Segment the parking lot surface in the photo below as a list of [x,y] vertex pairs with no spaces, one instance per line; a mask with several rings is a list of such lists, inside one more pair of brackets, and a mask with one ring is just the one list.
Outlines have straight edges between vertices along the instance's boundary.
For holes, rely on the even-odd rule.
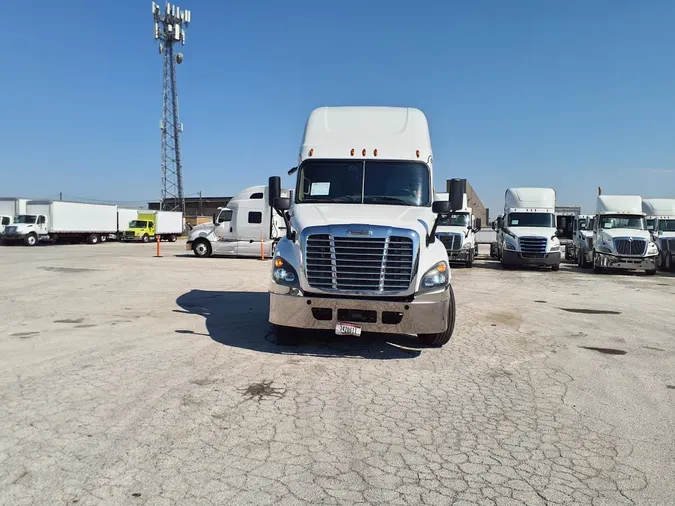
[[675,493],[675,312],[675,278],[671,276],[597,275],[564,265],[560,271],[502,271],[495,262],[481,260],[471,269],[452,269],[458,313],[453,341],[441,349],[420,347],[414,337],[371,336],[351,339],[316,333],[296,347],[277,347],[267,322],[269,262],[240,259],[197,259],[184,252],[182,243],[162,245],[163,258],[153,258],[154,245],[112,244],[0,248],[0,504],[191,504],[296,504],[659,505],[673,504]]

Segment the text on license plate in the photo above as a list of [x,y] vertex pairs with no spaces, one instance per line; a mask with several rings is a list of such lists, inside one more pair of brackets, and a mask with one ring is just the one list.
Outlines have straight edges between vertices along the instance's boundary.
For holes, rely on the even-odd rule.
[[362,330],[361,326],[354,324],[337,322],[335,331],[336,335],[349,336],[355,336],[357,337],[361,335],[361,330]]

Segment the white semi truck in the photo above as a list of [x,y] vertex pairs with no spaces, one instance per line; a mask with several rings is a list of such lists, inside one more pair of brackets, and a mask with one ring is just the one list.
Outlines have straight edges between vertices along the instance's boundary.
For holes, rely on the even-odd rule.
[[15,219],[18,215],[25,214],[27,199],[15,198],[0,198],[0,236],[2,236],[6,227],[14,223]]
[[505,191],[505,205],[498,245],[498,253],[502,266],[506,269],[516,266],[546,266],[557,272],[561,261],[561,247],[556,227],[555,208],[555,191],[551,188],[510,188]]
[[644,270],[648,274],[652,275],[656,273],[658,250],[657,245],[651,240],[642,206],[641,196],[609,195],[598,195],[594,228],[592,249],[586,253],[586,262],[591,264],[597,274],[609,269],[634,270]]
[[577,263],[578,266],[583,268],[587,267],[587,263],[584,259],[586,258],[586,251],[592,250],[593,236],[594,216],[590,215],[578,215],[574,217],[572,225],[572,232],[573,234],[572,243],[565,247],[565,259],[572,262]]
[[291,344],[297,336],[298,329],[329,329],[342,336],[360,336],[362,331],[417,335],[425,345],[441,346],[449,341],[454,330],[455,303],[446,248],[436,237],[440,216],[462,207],[461,193],[453,192],[453,202],[433,200],[433,156],[426,117],[419,109],[399,107],[321,107],[311,112],[306,124],[297,167],[290,170],[289,175],[297,171],[296,187],[293,199],[280,196],[280,177],[270,177],[270,194],[274,207],[287,223],[286,234],[278,243],[271,272],[269,318],[279,344]]
[[[285,220],[272,210],[268,186],[257,185],[246,188],[231,199],[226,207],[219,208],[213,217],[213,222],[195,226],[190,232],[186,248],[199,257],[208,257],[212,255],[220,255],[250,257],[271,257],[279,240],[286,232]],[[281,196],[290,197],[290,190],[283,190]]]
[[[480,219],[476,219],[472,214],[472,210],[467,204],[467,194],[463,192],[462,208],[458,210],[452,210],[447,216],[442,216],[439,222],[436,235],[446,248],[448,258],[451,263],[462,263],[470,269],[473,265],[474,259],[478,254],[478,245],[476,241],[476,233],[480,230],[481,226]],[[449,193],[435,193],[435,200],[449,201]],[[458,184],[462,184],[464,180],[459,180]]]
[[40,241],[51,241],[86,242],[93,244],[104,241],[112,234],[116,234],[118,227],[117,205],[90,204],[77,202],[55,201],[29,201],[26,205],[26,214],[18,215],[13,225],[6,227],[2,240],[6,243],[22,243],[29,246],[34,246]]
[[656,243],[659,250],[658,267],[665,270],[672,270],[674,266],[673,263],[673,257],[675,254],[675,199],[658,198],[660,199],[643,199],[643,211],[646,215],[647,227],[650,231],[653,239]]

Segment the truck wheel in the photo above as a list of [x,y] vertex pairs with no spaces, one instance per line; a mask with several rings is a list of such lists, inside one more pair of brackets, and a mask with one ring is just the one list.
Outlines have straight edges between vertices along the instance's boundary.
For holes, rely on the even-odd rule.
[[100,235],[100,242],[103,243],[107,241],[107,237],[106,235],[102,235],[101,237]]
[[672,269],[672,253],[671,251],[667,251],[665,255],[664,263],[664,267],[666,271],[671,271]]
[[34,246],[37,244],[38,240],[37,236],[35,234],[31,233],[32,234],[27,235],[24,240],[25,245],[30,246]]
[[207,240],[202,239],[197,241],[193,244],[193,252],[196,256],[201,258],[205,258],[210,256],[212,252],[211,246]]
[[148,243],[149,242],[149,238],[148,234],[144,234],[142,238],[142,242],[144,243]]
[[466,267],[468,268],[472,268],[474,259],[474,252],[471,250],[469,254],[469,259],[466,263]]
[[456,310],[455,305],[455,299],[454,292],[450,284],[449,289],[450,300],[448,312],[448,327],[444,332],[433,334],[417,334],[420,340],[424,345],[439,347],[447,344],[450,340],[454,331]]
[[92,234],[88,236],[87,240],[88,244],[96,244],[99,242],[99,238],[96,234]]
[[176,235],[172,235],[170,236],[169,237],[169,242],[175,242],[177,241],[177,237]]
[[657,272],[657,270],[655,269],[645,270],[646,275],[655,275]]
[[298,336],[299,330],[289,327],[277,325],[272,324],[273,331],[275,338],[276,344],[282,346],[293,346],[297,345],[299,341]]
[[561,264],[553,264],[551,267],[552,271],[559,271],[560,265]]

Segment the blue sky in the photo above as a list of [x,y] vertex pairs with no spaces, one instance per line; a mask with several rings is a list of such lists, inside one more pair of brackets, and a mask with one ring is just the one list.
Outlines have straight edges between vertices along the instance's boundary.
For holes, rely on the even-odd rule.
[[[178,76],[183,136],[185,194],[230,195],[249,185],[265,183],[270,175],[281,175],[294,165],[307,113],[319,105],[408,105],[421,108],[429,117],[436,162],[435,182],[438,190],[449,177],[467,177],[495,216],[508,186],[553,186],[557,191],[559,204],[593,208],[598,184],[607,193],[637,193],[647,196],[675,197],[675,2],[618,0],[437,2],[357,1],[288,1],[228,2],[185,0],[177,4],[194,12]],[[158,198],[160,191],[161,60],[154,40],[150,0],[120,0],[116,2],[13,0],[3,3],[4,27],[1,55],[0,196],[65,197],[132,202]]]

